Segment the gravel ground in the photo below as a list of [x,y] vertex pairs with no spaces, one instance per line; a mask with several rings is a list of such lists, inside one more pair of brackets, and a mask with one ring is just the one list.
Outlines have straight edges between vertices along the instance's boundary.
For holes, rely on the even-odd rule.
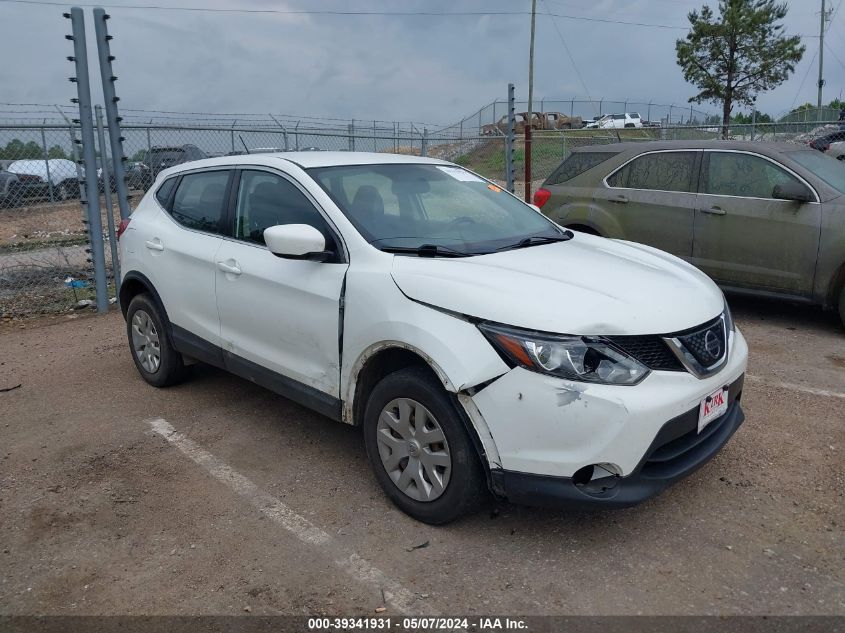
[[[130,359],[121,315],[63,317],[0,325],[0,388],[23,385],[0,395],[0,614],[15,614],[371,614],[386,604],[386,616],[396,612],[389,587],[400,586],[408,592],[410,611],[427,614],[484,613],[565,614],[845,614],[844,502],[845,396],[845,332],[830,314],[776,303],[735,300],[734,313],[752,348],[744,401],[748,421],[712,463],[655,499],[629,510],[576,514],[501,505],[443,528],[416,523],[389,505],[369,472],[358,431],[323,418],[244,381],[208,367],[195,366],[187,384],[157,391],[140,380]],[[192,448],[194,460],[151,429],[150,418],[164,418]],[[304,518],[320,537],[304,543],[297,520]],[[339,564],[339,560],[366,560],[384,575],[367,575],[365,567]]]

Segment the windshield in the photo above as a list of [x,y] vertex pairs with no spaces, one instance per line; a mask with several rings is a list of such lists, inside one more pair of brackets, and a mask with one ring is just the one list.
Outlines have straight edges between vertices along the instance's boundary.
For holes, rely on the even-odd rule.
[[416,164],[377,164],[312,168],[307,171],[331,197],[364,237],[377,248],[388,250],[392,248],[415,249],[424,246],[437,246],[464,254],[481,254],[512,246],[529,237],[559,238],[564,232],[546,218],[499,187],[459,167],[446,165]]
[[835,159],[830,156],[815,150],[787,151],[787,155],[793,160],[810,171],[826,183],[840,192],[845,194],[845,164],[841,161]]

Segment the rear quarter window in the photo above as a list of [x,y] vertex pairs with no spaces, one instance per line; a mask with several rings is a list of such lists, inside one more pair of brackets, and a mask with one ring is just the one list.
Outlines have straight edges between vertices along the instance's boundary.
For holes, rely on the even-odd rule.
[[545,182],[544,185],[555,185],[565,183],[617,155],[619,152],[573,152],[569,157],[562,162],[548,178]]
[[168,202],[174,186],[178,177],[172,177],[165,180],[155,193],[156,198],[161,205],[166,209],[168,208]]

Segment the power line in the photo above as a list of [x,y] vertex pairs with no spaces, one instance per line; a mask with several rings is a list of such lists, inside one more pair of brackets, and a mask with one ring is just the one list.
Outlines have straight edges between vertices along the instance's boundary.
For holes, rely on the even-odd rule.
[[844,69],[845,69],[845,65],[832,48],[831,46],[826,43],[825,45],[828,51],[832,54],[834,58],[839,64]]
[[[590,102],[593,106],[594,111],[596,111],[595,105],[593,102],[585,82],[562,34],[553,16],[551,17],[551,21],[558,35],[575,73]],[[544,5],[548,12],[548,4],[544,1]],[[547,12],[546,15],[551,16],[553,15]],[[596,114],[600,114],[598,111]]]
[[[211,13],[244,14],[309,15],[342,16],[379,16],[402,17],[426,17],[511,16],[530,15],[530,11],[457,11],[453,12],[433,11],[362,11],[340,10],[307,10],[257,9],[240,9],[176,6],[150,5],[114,5],[75,3],[81,7],[95,7],[102,6],[109,9],[181,11]],[[654,23],[630,21],[550,13],[553,17],[591,22],[679,30],[688,30],[689,27]],[[0,0],[1,2],[25,5],[66,7],[67,3],[48,0]]]

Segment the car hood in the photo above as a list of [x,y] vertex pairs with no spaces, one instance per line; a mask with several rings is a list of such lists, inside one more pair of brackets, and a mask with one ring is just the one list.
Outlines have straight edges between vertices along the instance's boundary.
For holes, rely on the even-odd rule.
[[706,275],[676,257],[647,246],[579,234],[569,241],[465,258],[422,258],[396,255],[393,261],[392,276],[400,290],[413,300],[465,315],[503,324],[549,332],[589,335],[659,334],[676,332],[699,325],[719,315],[725,306],[722,293]]

